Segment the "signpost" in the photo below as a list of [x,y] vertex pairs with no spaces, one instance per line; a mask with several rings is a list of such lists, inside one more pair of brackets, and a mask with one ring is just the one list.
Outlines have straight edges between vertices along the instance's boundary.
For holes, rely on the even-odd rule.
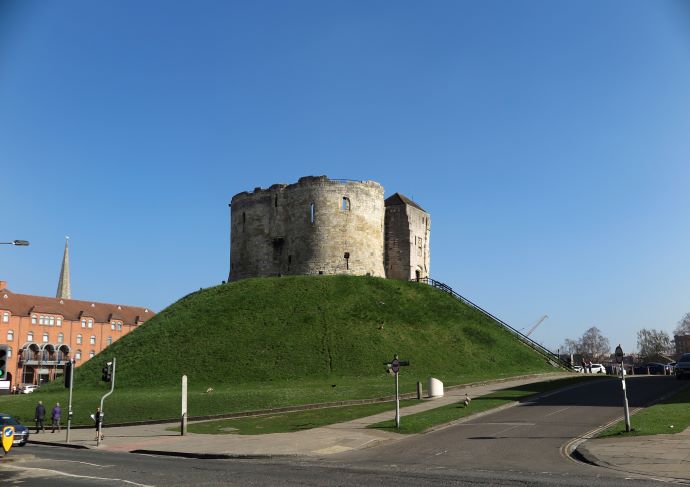
[[[102,438],[102,426],[104,415],[104,411],[103,407],[104,401],[109,395],[113,393],[115,385],[116,359],[117,358],[113,358],[112,363],[112,371],[109,378],[111,383],[111,390],[102,397],[100,403],[100,418],[97,418],[97,436],[96,440],[97,442],[97,446],[100,446],[100,442]],[[110,364],[106,365],[109,366]]]
[[398,374],[401,366],[408,366],[410,365],[409,361],[404,361],[399,359],[397,354],[395,354],[393,360],[389,363],[384,363],[387,367],[389,369],[394,373],[395,377],[395,387],[396,407],[395,418],[396,428],[400,429],[400,418],[399,395],[399,383]]
[[624,370],[623,361],[624,354],[621,346],[619,344],[615,350],[615,358],[616,362],[620,365],[621,373],[622,386],[624,402],[624,413],[626,428],[626,432],[630,432],[631,430],[629,410],[628,404]]
[[7,426],[2,427],[2,446],[5,456],[13,446],[14,433],[15,431],[13,426]]

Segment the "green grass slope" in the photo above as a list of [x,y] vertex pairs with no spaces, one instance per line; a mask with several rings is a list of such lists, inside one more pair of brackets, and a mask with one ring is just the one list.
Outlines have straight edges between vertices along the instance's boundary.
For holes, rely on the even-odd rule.
[[186,373],[191,383],[212,386],[272,381],[325,380],[384,377],[384,363],[396,353],[412,362],[400,375],[417,381],[433,375],[450,384],[486,378],[553,371],[544,359],[520,343],[495,322],[444,293],[423,284],[366,277],[336,276],[296,276],[292,277],[247,279],[199,291],[183,298],[76,370],[76,379],[80,384],[97,386],[100,382],[101,368],[106,358],[117,357],[117,385],[124,388],[157,385],[179,385],[181,376]]

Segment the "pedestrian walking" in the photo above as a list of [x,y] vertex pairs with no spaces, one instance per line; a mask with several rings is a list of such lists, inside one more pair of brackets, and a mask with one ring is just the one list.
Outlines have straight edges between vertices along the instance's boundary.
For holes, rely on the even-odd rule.
[[[97,442],[99,438],[98,434],[102,431],[102,418],[103,416],[101,412],[100,407],[97,407],[96,412],[92,417],[93,417],[95,421],[96,435],[95,439]],[[103,440],[104,436],[101,432],[100,439]]]
[[51,412],[52,426],[52,433],[54,433],[57,427],[57,432],[61,432],[60,418],[61,420],[61,409],[60,404],[58,401],[54,407],[53,407]]
[[44,421],[46,412],[43,403],[39,400],[35,410],[36,433],[39,433],[39,430],[45,433],[44,425]]

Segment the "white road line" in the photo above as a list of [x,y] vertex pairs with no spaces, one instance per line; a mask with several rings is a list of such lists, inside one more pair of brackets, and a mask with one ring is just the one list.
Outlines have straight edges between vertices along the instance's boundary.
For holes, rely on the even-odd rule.
[[33,467],[18,467],[10,465],[3,465],[3,468],[18,471],[28,471],[45,473],[45,475],[61,475],[67,477],[85,479],[106,481],[107,482],[121,482],[139,487],[156,487],[152,485],[143,484],[123,479],[89,476],[72,474],[56,470]]
[[570,406],[552,412],[545,415],[543,416],[547,417],[567,410],[570,409]]
[[45,459],[50,461],[59,462],[64,462],[77,463],[91,466],[100,467],[113,467],[116,465],[104,465],[86,462],[62,459]]

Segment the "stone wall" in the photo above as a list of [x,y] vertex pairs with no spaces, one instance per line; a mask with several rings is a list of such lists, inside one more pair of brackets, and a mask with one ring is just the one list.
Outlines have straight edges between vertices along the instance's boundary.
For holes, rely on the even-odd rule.
[[290,185],[278,184],[266,189],[257,188],[251,193],[244,192],[233,196],[231,204],[231,266],[229,280],[253,277],[298,274],[344,274],[384,276],[384,211],[383,186],[370,180],[362,182],[331,180],[324,176],[300,178],[298,182]]

